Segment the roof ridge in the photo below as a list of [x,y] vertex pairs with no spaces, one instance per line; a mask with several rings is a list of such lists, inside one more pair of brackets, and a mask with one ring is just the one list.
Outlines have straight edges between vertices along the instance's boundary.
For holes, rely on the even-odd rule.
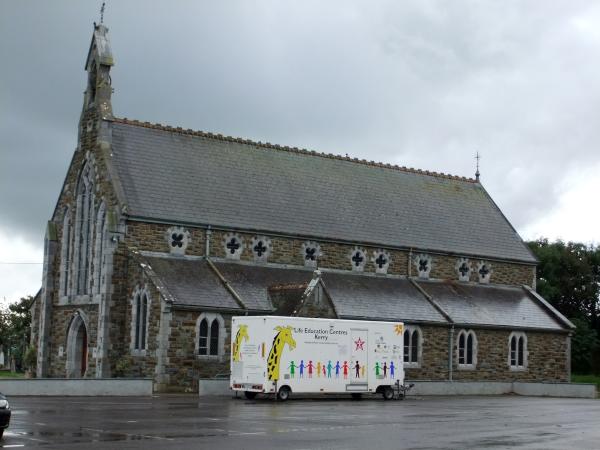
[[268,142],[255,141],[248,139],[219,134],[197,130],[187,129],[180,127],[174,127],[157,123],[144,122],[133,119],[115,117],[109,120],[109,121],[152,129],[178,133],[186,135],[198,136],[225,141],[239,143],[277,150],[339,160],[375,167],[390,169],[404,172],[455,180],[472,183],[479,183],[476,179],[466,177],[426,170],[411,168],[408,167],[356,158],[329,153],[319,152],[312,150],[275,144]]

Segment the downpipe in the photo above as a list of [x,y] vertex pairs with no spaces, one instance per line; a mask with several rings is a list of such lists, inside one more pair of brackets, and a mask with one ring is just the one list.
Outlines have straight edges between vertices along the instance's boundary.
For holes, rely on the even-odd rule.
[[448,365],[449,375],[448,379],[449,381],[453,381],[453,355],[454,329],[454,325],[452,325],[450,329],[448,347]]

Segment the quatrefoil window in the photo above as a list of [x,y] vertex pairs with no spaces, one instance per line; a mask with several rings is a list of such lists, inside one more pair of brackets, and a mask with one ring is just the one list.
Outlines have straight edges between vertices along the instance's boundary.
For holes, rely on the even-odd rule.
[[457,271],[459,281],[469,281],[471,272],[471,264],[467,258],[460,258],[457,262],[455,267]]
[[271,241],[268,237],[264,236],[257,236],[252,239],[251,246],[252,251],[254,256],[254,260],[258,262],[266,262],[268,258],[271,253],[272,246]]
[[417,271],[419,277],[425,279],[429,278],[430,273],[432,266],[432,259],[430,255],[422,254],[415,257],[414,261]]
[[492,272],[492,265],[484,261],[480,261],[477,267],[477,275],[478,273],[479,282],[482,283],[486,284],[490,282],[490,280]]
[[230,233],[225,236],[224,243],[225,254],[226,258],[235,259],[240,259],[240,257],[244,247],[242,238],[238,234],[234,233]]
[[366,263],[366,256],[364,250],[357,247],[355,247],[351,254],[351,265],[353,271],[363,271]]
[[171,246],[173,247],[177,247],[182,248],[183,246],[184,234],[182,233],[172,233],[171,238]]
[[318,260],[321,255],[320,245],[317,242],[308,241],[302,244],[302,256],[304,265],[308,267],[317,267]]
[[372,260],[375,265],[375,269],[376,273],[386,274],[389,267],[390,261],[390,255],[386,251],[382,250],[375,250],[373,254]]
[[166,231],[165,236],[169,247],[169,251],[174,254],[183,255],[188,247],[190,240],[190,233],[182,227],[171,227]]

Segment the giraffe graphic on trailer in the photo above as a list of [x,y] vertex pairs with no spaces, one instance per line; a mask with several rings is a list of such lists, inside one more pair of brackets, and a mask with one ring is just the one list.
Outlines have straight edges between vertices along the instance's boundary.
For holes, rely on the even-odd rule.
[[271,381],[279,381],[281,355],[286,344],[289,346],[290,350],[292,350],[296,347],[296,343],[292,335],[293,326],[277,326],[274,331],[278,331],[274,338],[267,362],[267,367],[268,379]]
[[248,331],[248,325],[243,324],[239,326],[233,345],[233,352],[232,361],[241,361],[241,354],[240,352],[242,340],[248,342],[249,338]]

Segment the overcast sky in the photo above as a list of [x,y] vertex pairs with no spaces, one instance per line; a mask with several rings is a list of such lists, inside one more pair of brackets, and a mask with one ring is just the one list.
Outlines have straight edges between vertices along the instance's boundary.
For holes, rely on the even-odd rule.
[[[115,115],[336,153],[472,177],[475,171],[475,151],[480,151],[483,184],[524,239],[544,237],[597,243],[600,239],[600,2],[591,1],[332,1],[119,1],[108,1],[105,17],[116,63],[111,73],[114,87],[113,108]],[[84,68],[94,21],[98,21],[100,1],[46,1],[2,0],[0,8],[0,301],[35,293],[41,284],[41,263],[42,259],[44,226],[53,211],[76,141],[77,125],[86,83]]]

